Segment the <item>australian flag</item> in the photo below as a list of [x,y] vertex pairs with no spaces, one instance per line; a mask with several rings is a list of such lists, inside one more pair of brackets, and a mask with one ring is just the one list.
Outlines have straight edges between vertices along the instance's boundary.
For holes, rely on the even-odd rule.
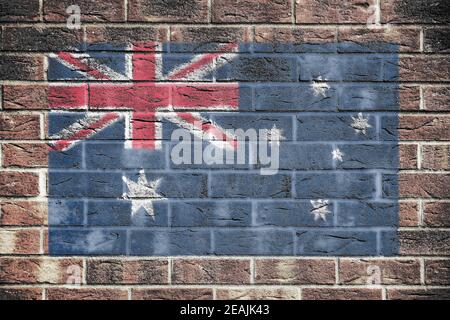
[[[397,127],[399,103],[396,45],[373,42],[366,46],[344,43],[298,45],[286,43],[241,43],[193,44],[148,42],[119,45],[87,44],[84,51],[54,53],[48,56],[49,103],[48,136],[50,147],[48,183],[49,201],[49,252],[53,255],[137,255],[160,256],[186,255],[387,256],[397,254],[398,198],[398,172],[399,160]],[[277,143],[279,158],[275,174],[261,174],[268,165],[248,151],[240,164],[231,160],[241,145],[252,145],[255,135],[239,140],[233,132],[238,129],[266,131]],[[181,142],[171,138],[176,129],[183,129],[194,139],[203,137],[200,148],[220,155],[224,161],[208,162],[195,160],[195,152],[182,155],[193,160],[189,163],[174,161],[172,154]]]

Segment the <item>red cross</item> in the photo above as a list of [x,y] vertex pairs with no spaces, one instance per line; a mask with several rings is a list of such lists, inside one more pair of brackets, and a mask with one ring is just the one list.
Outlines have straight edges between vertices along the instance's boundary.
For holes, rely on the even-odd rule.
[[95,112],[50,138],[57,141],[52,145],[54,150],[64,150],[70,148],[74,143],[88,138],[118,120],[123,114],[116,111],[130,111],[131,140],[133,148],[154,149],[158,147],[158,142],[161,138],[160,121],[163,117],[192,132],[208,133],[215,140],[225,141],[232,147],[236,147],[236,141],[221,128],[202,118],[195,112],[200,111],[225,110],[237,110],[239,105],[239,88],[237,83],[204,83],[180,82],[212,65],[223,54],[237,50],[237,44],[224,44],[219,52],[198,55],[188,63],[179,67],[166,77],[161,75],[161,58],[157,53],[158,43],[134,44],[133,51],[141,52],[131,54],[132,79],[127,82],[114,82],[110,80],[122,80],[124,76],[116,73],[105,66],[88,64],[86,55],[76,55],[64,52],[52,56],[57,60],[73,69],[83,73],[92,79],[106,82],[75,85],[51,85],[49,89],[49,109],[86,109],[90,111],[107,111],[99,114]]

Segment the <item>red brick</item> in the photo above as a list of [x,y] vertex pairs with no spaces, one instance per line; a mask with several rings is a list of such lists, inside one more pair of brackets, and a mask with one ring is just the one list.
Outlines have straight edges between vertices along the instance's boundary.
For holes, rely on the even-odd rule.
[[106,1],[86,0],[46,0],[43,7],[44,17],[44,21],[60,22],[64,22],[68,19],[69,15],[66,11],[69,6],[74,4],[80,6],[81,18],[81,22],[111,22],[124,21],[125,15],[125,8],[123,0],[110,0]]
[[132,289],[132,299],[135,300],[213,300],[213,293],[212,289],[204,288],[160,288],[162,289],[157,288],[153,289]]
[[383,0],[380,2],[381,6],[381,21],[385,23],[416,23],[421,24],[450,22],[450,19],[447,13],[450,9],[449,4],[447,0],[432,0],[434,1],[426,0]]
[[338,40],[340,43],[345,42],[350,42],[353,44],[359,44],[365,47],[365,49],[371,48],[376,52],[383,52],[383,46],[376,45],[380,43],[388,43],[397,45],[398,47],[397,52],[420,52],[420,28],[411,27],[391,27],[372,29],[365,27],[339,27]]
[[168,41],[168,28],[164,27],[111,27],[96,26],[92,27],[87,27],[86,30],[87,40],[88,44],[97,45],[99,44],[114,45],[122,47],[127,46],[131,47],[133,45],[140,44],[140,46],[148,48],[155,48],[155,44],[152,42],[157,42],[162,43]]
[[418,203],[416,202],[401,202],[399,205],[399,226],[402,227],[413,227],[418,226],[419,221],[418,214]]
[[412,116],[402,115],[399,122],[398,131],[399,139],[403,141],[408,140],[438,141],[446,141],[450,140],[450,117],[442,116]]
[[229,23],[234,23],[241,22],[248,23],[252,22],[277,23],[288,23],[292,22],[292,4],[290,0],[215,0],[212,4],[212,22]]
[[385,260],[345,259],[341,259],[339,267],[339,279],[342,284],[352,284],[376,285],[380,284],[387,285],[420,284],[420,265],[418,260]]
[[16,230],[4,229],[0,229],[0,254],[38,254],[40,250],[40,234],[39,230],[32,230],[26,229]]
[[26,55],[2,55],[0,58],[0,80],[44,80],[44,57],[41,55],[36,55],[32,56]]
[[42,298],[42,289],[38,288],[8,288],[2,287],[4,288],[0,288],[0,300],[41,300]]
[[420,90],[419,86],[407,85],[400,85],[399,88],[399,100],[398,102],[400,110],[419,110],[420,106]]
[[291,288],[241,288],[225,289],[219,288],[216,292],[216,299],[221,300],[298,300],[298,290]]
[[65,27],[3,27],[3,45],[5,50],[26,51],[53,51],[74,50],[81,47],[80,46],[83,42],[83,30],[69,29]]
[[39,20],[39,9],[40,7],[39,0],[17,0],[13,1],[9,0],[0,0],[0,22],[28,22],[35,21]]
[[69,268],[78,268],[81,282],[82,276],[82,259],[66,259],[44,258],[27,258],[0,258],[0,283],[5,284],[35,284],[40,283],[63,284],[69,283],[70,278],[72,275]]
[[43,202],[14,200],[0,201],[1,214],[0,219],[0,225],[6,226],[10,225],[19,226],[25,226],[42,225],[47,223],[47,204]]
[[39,115],[23,115],[8,113],[4,113],[0,115],[0,139],[6,139],[4,140],[13,139],[23,139],[27,140],[32,139],[39,139],[40,135],[40,130]]
[[424,224],[429,227],[450,227],[450,202],[430,202],[424,204]]
[[168,284],[168,260],[145,260],[105,259],[98,260],[96,259],[87,261],[87,283],[92,284]]
[[296,0],[296,23],[325,23],[329,24],[338,23],[366,23],[373,12],[369,6],[376,4],[376,0],[350,0],[346,1],[336,0]]
[[421,256],[419,255],[429,256],[450,255],[450,239],[448,235],[448,231],[432,230],[426,230],[406,231],[402,230],[398,232],[398,236],[400,244],[400,255],[410,255]]
[[450,86],[427,86],[423,88],[424,105],[424,109],[430,111],[450,111]]
[[[286,43],[298,46],[323,44],[323,45],[336,43],[336,28],[314,28],[292,27],[256,27],[254,41],[256,43],[268,43],[264,46],[265,50],[270,43],[274,45],[281,43]],[[306,50],[299,47],[300,51]]]
[[11,143],[9,144],[3,144],[2,148],[3,156],[3,166],[8,167],[26,167],[30,168],[35,167],[48,167],[48,154],[49,148],[47,144],[29,143]]
[[250,283],[250,260],[226,259],[213,259],[209,260],[197,259],[177,259],[173,261],[172,270],[172,282],[179,284],[246,284]]
[[0,172],[0,196],[35,196],[39,194],[39,179],[38,175],[34,173],[24,172]]
[[446,81],[450,81],[450,58],[446,56],[438,56],[422,55],[420,56],[401,56],[396,63],[398,67],[398,76],[396,74],[390,78],[385,79],[388,80],[398,80],[410,82],[423,81],[431,81],[435,82]]
[[424,198],[446,198],[450,197],[450,174],[424,174],[404,173],[400,173],[398,181],[399,183],[399,191],[400,197],[409,198],[419,197]]
[[250,41],[250,28],[246,27],[227,27],[215,26],[211,27],[172,27],[170,36],[172,41],[189,44],[190,43],[196,44],[197,43],[244,43]]
[[128,0],[128,21],[155,22],[174,22],[179,23],[183,22],[196,23],[204,23],[208,22],[208,0],[175,0],[171,1],[161,0]]
[[422,168],[432,170],[450,170],[450,145],[424,145],[422,151]]
[[450,286],[450,259],[440,259],[438,260],[425,260],[425,283],[428,285],[437,285]]
[[255,282],[263,284],[335,284],[335,264],[334,260],[316,259],[264,259],[255,261]]
[[302,300],[381,300],[382,296],[381,289],[371,289],[363,288],[359,289],[349,288],[306,288],[302,290]]
[[418,149],[417,145],[413,144],[403,144],[399,146],[399,150],[400,168],[403,169],[417,169],[417,156],[418,154],[417,149]]
[[128,296],[127,290],[123,289],[97,288],[50,288],[46,289],[47,300],[127,300]]
[[387,294],[387,299],[392,300],[450,300],[450,289],[439,289],[431,288],[429,289],[421,288],[419,289],[388,289]]

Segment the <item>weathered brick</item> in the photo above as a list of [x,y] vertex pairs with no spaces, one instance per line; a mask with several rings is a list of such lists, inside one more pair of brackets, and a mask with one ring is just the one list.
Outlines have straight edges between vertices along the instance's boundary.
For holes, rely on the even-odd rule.
[[359,289],[351,288],[306,288],[302,290],[302,300],[382,300],[382,294],[381,289],[373,289],[363,288]]
[[48,156],[49,148],[47,144],[25,143],[12,143],[8,144],[2,144],[3,160],[3,166],[8,167],[47,167],[48,163]]
[[38,288],[23,288],[7,287],[3,287],[1,288],[0,289],[0,300],[41,300],[42,298],[42,289]]
[[420,24],[425,23],[446,23],[450,22],[450,17],[444,13],[450,11],[450,5],[448,1],[444,0],[383,0],[381,3],[381,23],[416,23]]
[[400,242],[400,254],[403,255],[427,256],[440,255],[449,255],[450,251],[450,242],[447,231],[431,230],[418,230],[416,231],[399,231],[398,237]]
[[128,293],[126,289],[99,288],[47,288],[46,290],[47,300],[128,300]]
[[209,260],[197,259],[178,259],[173,261],[172,270],[172,283],[181,284],[250,284],[250,260],[226,259],[222,259],[218,260],[214,259]]
[[19,0],[15,1],[5,0],[0,0],[0,22],[22,22],[35,21],[39,20],[40,0]]
[[216,299],[221,300],[298,300],[298,290],[293,288],[239,288],[225,289],[219,288],[216,292]]
[[[398,124],[398,138],[403,141],[412,140],[435,141],[446,141],[450,140],[450,117],[444,116],[415,116],[401,115]],[[385,126],[382,119],[382,130],[388,130],[389,128]]]
[[255,261],[255,282],[259,284],[335,284],[335,264],[334,260],[322,259],[318,260],[308,259],[264,259]]
[[[400,173],[398,180],[399,188],[398,192],[400,197],[405,198],[423,197],[424,198],[448,198],[450,195],[450,174],[424,174],[404,173]],[[396,196],[393,192],[390,196]],[[384,189],[387,185],[386,183],[383,187]]]
[[428,289],[424,288],[414,289],[397,289],[393,288],[387,290],[387,299],[390,300],[450,300],[450,289],[443,288],[441,289],[430,288]]
[[39,179],[38,175],[34,173],[18,172],[0,172],[0,196],[35,196],[39,194]]
[[418,226],[419,221],[418,212],[418,206],[417,202],[401,202],[399,205],[399,218],[398,216],[399,222],[399,226],[402,227],[413,227]]
[[424,48],[426,52],[439,52],[443,53],[450,52],[450,28],[426,28],[424,32]]
[[425,202],[424,205],[424,225],[431,227],[450,227],[450,202]]
[[217,23],[239,23],[237,22],[252,23],[262,22],[271,23],[290,23],[293,19],[292,14],[291,1],[287,0],[215,0],[212,4],[212,21]]
[[57,27],[5,27],[3,30],[3,46],[5,50],[27,51],[49,51],[80,50],[83,40],[83,34],[81,30],[77,30]]
[[420,90],[419,86],[405,85],[401,85],[397,87],[398,89],[398,97],[399,95],[398,104],[400,110],[418,110],[420,106]]
[[168,284],[168,260],[146,260],[142,259],[138,260],[108,259],[109,260],[104,259],[96,260],[88,260],[87,265],[87,278],[86,280],[88,284]]
[[40,249],[40,234],[39,230],[29,229],[14,230],[6,229],[0,229],[0,254],[38,254]]
[[365,27],[339,27],[338,32],[338,37],[339,45],[338,50],[341,52],[374,52],[378,53],[383,52],[416,52],[420,51],[420,28],[400,27],[392,27],[372,29]]
[[422,149],[422,169],[439,170],[450,170],[450,145],[424,145]]
[[417,150],[418,148],[416,144],[403,144],[399,146],[399,156],[400,168],[403,169],[417,169],[418,162],[417,161],[418,152]]
[[439,56],[435,57],[428,55],[422,55],[418,56],[402,56],[399,58],[393,58],[384,65],[391,67],[384,72],[384,80],[389,81],[403,81],[407,82],[428,81],[436,82],[445,81],[450,81],[450,58],[447,56]]
[[0,224],[5,226],[12,225],[16,226],[17,225],[24,226],[41,225],[46,224],[47,220],[47,206],[45,202],[13,200],[5,200],[0,202],[1,212],[0,220]]
[[89,50],[99,49],[100,50],[129,50],[134,45],[142,49],[156,49],[157,42],[162,43],[168,40],[168,28],[162,27],[115,27],[93,26],[86,28],[87,45]]
[[28,115],[7,113],[3,113],[0,117],[0,138],[5,140],[14,139],[12,140],[19,139],[27,140],[32,139],[39,139],[40,135],[40,130],[39,115]]
[[425,283],[428,285],[441,285],[446,286],[450,285],[450,259],[442,259],[436,260],[432,260],[425,260]]
[[361,284],[378,285],[383,284],[390,285],[394,284],[399,285],[416,284],[420,284],[420,265],[418,260],[374,260],[352,259],[341,259],[339,266],[339,279],[342,284]]
[[255,52],[336,52],[336,45],[335,41],[336,37],[336,30],[333,28],[327,28],[277,27],[255,27],[254,48]]
[[0,55],[0,80],[44,80],[44,57],[41,55],[28,56],[24,55]]
[[132,299],[135,300],[212,300],[213,296],[213,290],[206,288],[164,288],[160,289],[132,289]]
[[71,5],[78,5],[80,8],[81,18],[81,22],[117,22],[124,21],[125,15],[125,10],[124,1],[120,0],[112,0],[105,2],[100,2],[93,0],[46,0],[43,7],[44,19],[45,21],[58,22],[65,21],[69,18],[70,14],[66,12],[67,8]]
[[250,41],[251,34],[250,28],[244,27],[233,27],[210,26],[206,27],[172,27],[170,36],[171,40],[170,48],[171,52],[213,52],[223,50],[223,45],[219,46],[222,44],[234,43],[239,44],[239,51],[241,52],[248,51],[248,44]]
[[296,23],[327,23],[331,24],[336,23],[366,23],[368,19],[373,13],[372,7],[376,2],[376,0],[352,0],[348,1],[330,0],[296,0]]
[[450,86],[427,86],[423,88],[424,105],[424,109],[430,111],[450,111]]
[[155,22],[175,22],[179,23],[183,22],[196,23],[206,23],[208,18],[208,0],[176,0],[172,1],[158,0],[128,0],[128,21]]
[[[63,284],[72,284],[76,283],[80,284],[82,279],[82,259],[64,259],[42,258],[32,258],[26,257],[24,258],[0,258],[0,283],[5,284],[35,284],[40,283]],[[72,277],[78,277],[74,283],[72,278]],[[72,271],[76,268],[77,270],[77,275]]]

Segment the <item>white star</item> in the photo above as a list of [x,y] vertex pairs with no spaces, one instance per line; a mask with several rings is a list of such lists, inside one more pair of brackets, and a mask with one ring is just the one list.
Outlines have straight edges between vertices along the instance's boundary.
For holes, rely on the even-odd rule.
[[326,222],[327,213],[328,214],[332,212],[328,209],[329,201],[330,200],[325,200],[320,199],[316,200],[312,200],[310,201],[313,208],[310,213],[314,215],[314,219],[316,222],[319,218]]
[[[312,88],[315,96],[317,96],[321,95],[324,97],[326,97],[326,92],[330,87],[327,83],[323,82],[317,82],[313,80],[313,82],[311,85]],[[320,81],[322,81],[323,80],[321,76],[320,76],[316,79]]]
[[155,191],[159,186],[161,182],[161,178],[148,182],[145,172],[142,168],[139,172],[139,177],[137,182],[130,179],[125,176],[122,177],[122,179],[126,184],[128,189],[128,193],[123,194],[123,199],[131,199],[132,203],[132,217],[142,208],[146,211],[148,215],[154,219],[154,210],[152,200],[146,199],[133,199],[136,198],[141,198],[145,197],[150,198],[164,198]]
[[351,125],[352,129],[353,127],[357,133],[361,132],[365,135],[367,129],[373,127],[368,123],[369,119],[364,117],[361,112],[359,114],[358,112],[358,117],[354,117],[352,116],[353,121]]
[[344,153],[342,153],[338,148],[334,148],[332,152],[333,160],[337,160],[342,162],[343,160]]

